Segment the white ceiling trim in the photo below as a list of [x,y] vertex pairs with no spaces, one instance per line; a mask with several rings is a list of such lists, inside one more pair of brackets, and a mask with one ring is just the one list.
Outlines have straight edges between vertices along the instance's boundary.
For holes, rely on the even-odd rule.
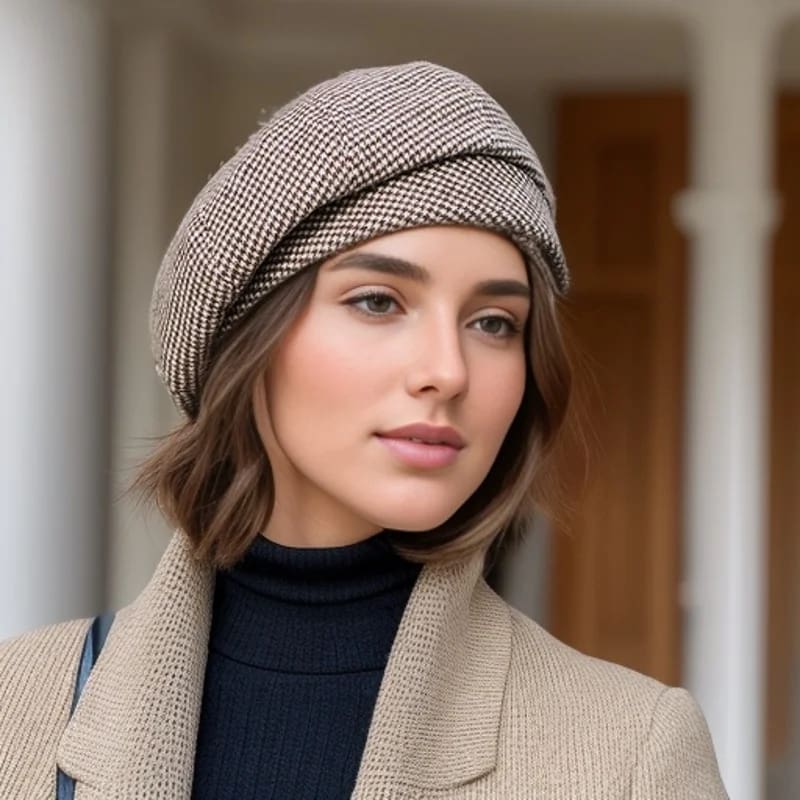
[[[363,37],[355,26],[351,32],[339,30],[321,35],[320,26],[309,25],[308,31],[288,33],[270,24],[270,10],[276,17],[283,8],[290,6],[295,12],[304,5],[316,9],[326,5],[318,0],[294,0],[290,3],[271,3],[264,0],[233,0],[232,5],[245,12],[264,13],[264,20],[247,26],[233,25],[223,10],[227,5],[217,0],[139,0],[136,4],[126,0],[94,0],[107,8],[114,20],[124,26],[143,24],[157,26],[189,40],[205,54],[234,68],[255,69],[307,68],[311,73],[323,73],[341,68],[342,53],[358,54],[365,52]],[[715,14],[730,14],[733,6],[748,7],[751,13],[757,9],[771,16],[776,28],[782,28],[800,16],[800,0],[490,0],[427,0],[426,8],[448,10],[458,8],[512,10],[527,9],[534,19],[536,12],[573,14],[584,13],[632,12],[640,19],[662,20],[668,24],[679,24],[697,30],[714,23]],[[571,85],[603,85],[608,79],[604,74],[582,74],[577,67],[575,73],[564,72],[564,80]],[[658,75],[646,69],[626,75],[626,84],[648,86],[659,82]],[[517,80],[530,87],[531,76],[502,74],[502,64],[498,63],[495,79],[512,84]],[[370,0],[363,4],[373,10],[377,4],[402,10],[405,0]],[[544,74],[541,82],[551,86],[560,76]],[[677,76],[668,73],[664,80],[674,83]],[[337,0],[330,0],[330,7],[336,10]],[[357,8],[358,3],[350,3],[346,10]]]

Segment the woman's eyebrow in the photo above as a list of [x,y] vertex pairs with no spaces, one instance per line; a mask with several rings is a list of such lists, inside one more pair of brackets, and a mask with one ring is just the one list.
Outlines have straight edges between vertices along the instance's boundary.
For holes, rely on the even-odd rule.
[[[397,257],[362,251],[345,255],[330,267],[329,272],[346,268],[354,268],[365,269],[409,279],[424,285],[430,284],[431,280],[430,272],[425,268],[419,265]],[[474,294],[486,296],[518,296],[530,299],[530,290],[527,284],[513,279],[490,279],[478,283],[474,289]]]

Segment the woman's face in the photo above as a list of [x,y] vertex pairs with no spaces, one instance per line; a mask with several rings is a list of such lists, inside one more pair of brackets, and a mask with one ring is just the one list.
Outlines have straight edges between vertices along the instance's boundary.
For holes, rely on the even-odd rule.
[[[521,252],[508,239],[484,229],[450,226],[408,229],[376,238],[333,256],[320,266],[310,303],[289,329],[253,399],[257,425],[274,473],[276,504],[264,536],[287,545],[320,547],[350,544],[387,528],[411,531],[426,531],[446,521],[480,485],[493,463],[520,404],[525,387],[526,363],[523,332],[530,305],[528,276]],[[381,435],[415,423],[453,428],[462,443],[460,447],[410,442],[403,435],[388,437]]]

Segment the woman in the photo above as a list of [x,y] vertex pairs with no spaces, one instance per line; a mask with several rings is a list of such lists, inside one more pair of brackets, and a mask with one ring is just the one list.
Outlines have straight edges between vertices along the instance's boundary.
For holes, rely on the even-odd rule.
[[78,800],[109,798],[701,798],[725,798],[705,720],[689,693],[569,649],[495,594],[483,579],[487,553],[502,537],[519,533],[535,508],[545,506],[549,456],[564,421],[570,378],[555,311],[569,279],[554,225],[554,196],[533,149],[499,105],[469,78],[432,63],[415,63],[351,71],[313,87],[273,114],[197,196],[165,256],[154,291],[150,325],[157,370],[186,419],[145,463],[133,487],[154,498],[178,528],[149,585],[131,605],[121,610],[70,719],[77,666],[91,620],[77,620],[38,630],[2,645],[0,661],[4,700],[0,728],[1,796],[54,797],[57,775],[73,780]]

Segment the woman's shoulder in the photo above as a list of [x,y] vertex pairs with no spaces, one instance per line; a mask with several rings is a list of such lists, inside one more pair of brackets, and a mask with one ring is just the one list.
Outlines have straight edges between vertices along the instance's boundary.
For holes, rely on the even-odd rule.
[[605,784],[608,791],[626,788],[635,797],[725,798],[710,733],[700,707],[687,690],[671,686],[629,668],[584,654],[564,643],[520,611],[508,605],[511,619],[512,643],[507,689],[508,705],[507,730],[515,730],[509,741],[523,738],[538,742],[535,749],[557,780],[561,769],[572,768]]
[[565,692],[584,702],[602,702],[625,700],[638,704],[651,705],[668,687],[664,683],[627,667],[588,655],[568,645],[554,636],[541,625],[512,606],[508,606],[511,618],[512,638],[512,668],[531,678],[535,677],[537,687],[545,686],[555,693]]
[[0,642],[0,760],[3,764],[0,774],[0,797],[21,797],[20,787],[41,787],[55,782],[56,750],[61,733],[69,717],[78,662],[86,633],[92,623],[92,619],[77,619],[41,627]]
[[74,672],[77,667],[77,661],[86,633],[93,620],[89,618],[79,618],[48,625],[42,626],[0,642],[0,677],[5,691],[13,689],[12,682],[18,683],[21,687],[40,677],[42,672],[51,678],[65,670]]

